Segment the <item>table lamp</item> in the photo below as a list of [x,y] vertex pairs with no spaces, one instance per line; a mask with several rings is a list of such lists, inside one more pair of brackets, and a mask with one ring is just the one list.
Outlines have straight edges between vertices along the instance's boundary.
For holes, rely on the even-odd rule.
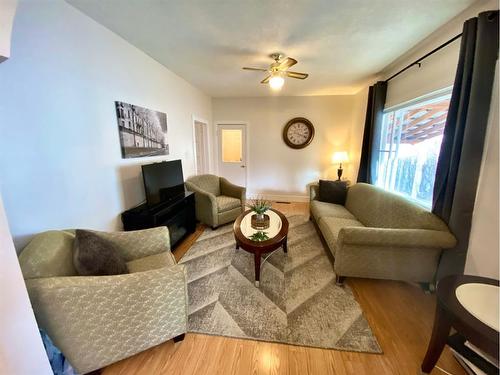
[[348,162],[348,153],[345,151],[340,151],[338,152],[334,152],[333,156],[332,157],[332,163],[339,163],[339,167],[337,171],[338,179],[339,180],[341,180],[341,177],[343,172],[342,163]]

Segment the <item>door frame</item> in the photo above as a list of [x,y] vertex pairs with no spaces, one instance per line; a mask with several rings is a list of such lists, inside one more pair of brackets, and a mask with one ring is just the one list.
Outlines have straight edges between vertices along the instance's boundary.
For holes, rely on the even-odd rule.
[[245,170],[245,179],[247,191],[249,182],[248,178],[250,165],[250,156],[249,141],[250,127],[248,122],[239,120],[233,121],[224,120],[222,121],[214,121],[214,148],[215,146],[214,155],[215,156],[214,161],[216,174],[220,176],[219,163],[219,145],[218,131],[220,125],[239,125],[245,127],[245,143],[243,147],[245,148],[246,159]]
[[210,139],[211,133],[210,129],[210,125],[208,121],[202,118],[192,114],[192,137],[193,145],[194,167],[194,175],[197,175],[197,168],[198,170],[196,143],[196,139],[195,122],[201,123],[205,125],[206,137],[204,141],[204,145],[206,152],[207,156],[206,173],[210,173],[212,169],[211,168],[211,156]]

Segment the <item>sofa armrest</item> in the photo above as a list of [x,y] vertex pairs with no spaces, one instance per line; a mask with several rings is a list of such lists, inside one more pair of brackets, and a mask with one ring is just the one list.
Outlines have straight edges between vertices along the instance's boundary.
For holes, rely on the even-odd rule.
[[319,183],[312,183],[308,185],[309,189],[309,197],[310,201],[317,200],[318,200],[319,196]]
[[185,182],[186,188],[190,191],[195,192],[195,204],[196,216],[198,220],[209,225],[214,226],[217,224],[215,221],[217,217],[218,211],[216,199],[215,195],[206,191],[201,189],[195,185],[189,182]]
[[170,252],[170,240],[168,228],[165,226],[142,230],[114,232],[91,231],[100,237],[112,243],[120,252],[127,262],[136,259],[160,253],[165,251]]
[[226,179],[222,177],[221,176],[220,181],[221,194],[227,196],[235,198],[240,199],[243,208],[245,207],[246,195],[246,188],[231,183]]
[[38,324],[44,329],[76,369],[78,373],[86,373],[132,355],[185,332],[187,328],[187,284],[184,266],[177,265],[144,272],[111,276],[69,277],[57,277],[26,280],[27,287]]
[[456,239],[450,232],[421,229],[401,229],[383,228],[361,227],[346,227],[339,230],[338,243],[341,244],[375,246],[410,247],[435,248],[440,248],[445,249],[454,247],[456,244]]

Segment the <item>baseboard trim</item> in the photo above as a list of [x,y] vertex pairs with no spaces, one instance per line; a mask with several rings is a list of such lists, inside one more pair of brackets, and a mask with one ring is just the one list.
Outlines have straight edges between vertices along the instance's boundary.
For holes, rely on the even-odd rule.
[[260,197],[271,201],[290,202],[307,202],[309,201],[309,197],[308,195],[286,194],[279,194],[257,193],[247,193],[247,199],[254,199],[258,197]]

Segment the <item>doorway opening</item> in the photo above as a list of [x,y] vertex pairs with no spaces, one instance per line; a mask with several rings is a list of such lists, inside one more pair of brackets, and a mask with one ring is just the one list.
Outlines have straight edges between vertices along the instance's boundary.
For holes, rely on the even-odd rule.
[[193,117],[193,129],[195,160],[195,169],[196,175],[205,174],[209,173],[209,159],[208,122],[198,118]]

